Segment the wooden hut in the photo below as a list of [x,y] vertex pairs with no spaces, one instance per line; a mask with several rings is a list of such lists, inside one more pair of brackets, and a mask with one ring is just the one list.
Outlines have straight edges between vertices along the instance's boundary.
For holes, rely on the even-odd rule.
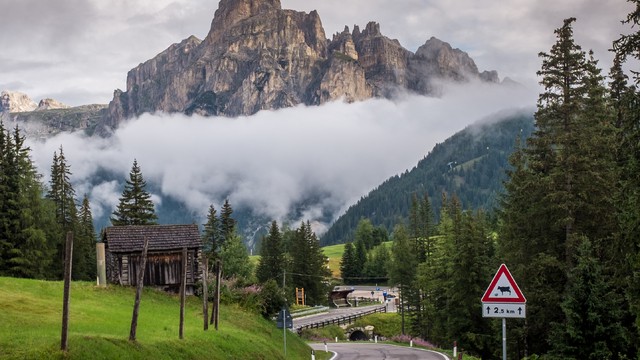
[[147,262],[145,267],[144,286],[158,287],[168,291],[179,291],[183,247],[187,249],[187,293],[192,295],[195,284],[199,279],[201,273],[200,261],[202,254],[201,250],[202,244],[197,224],[191,225],[148,225],[114,226],[106,228],[102,236],[106,251],[107,277],[109,282],[129,286],[135,286],[137,281],[137,275],[140,265],[144,239],[148,238],[149,243],[148,247]]

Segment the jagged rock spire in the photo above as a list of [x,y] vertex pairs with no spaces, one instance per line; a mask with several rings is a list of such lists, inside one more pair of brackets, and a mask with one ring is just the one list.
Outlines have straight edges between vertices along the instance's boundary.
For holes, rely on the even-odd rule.
[[280,0],[220,0],[218,8],[215,12],[210,31],[207,38],[214,41],[218,40],[222,32],[240,21],[256,15],[274,10],[282,10]]

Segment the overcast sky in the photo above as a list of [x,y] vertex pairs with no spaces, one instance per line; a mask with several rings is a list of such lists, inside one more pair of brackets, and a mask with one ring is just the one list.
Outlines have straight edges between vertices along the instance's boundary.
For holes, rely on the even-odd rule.
[[[125,89],[126,75],[129,70],[190,35],[203,39],[206,35],[218,4],[216,0],[0,0],[0,90],[12,90],[27,93],[36,101],[47,96],[71,105],[109,102],[115,88]],[[619,23],[630,12],[632,5],[623,0],[399,0],[282,0],[283,8],[305,11],[318,10],[328,38],[348,25],[352,29],[354,24],[364,27],[368,21],[380,22],[382,34],[398,39],[403,46],[414,51],[433,35],[472,55],[480,70],[497,70],[502,78],[507,76],[524,83],[536,84],[535,73],[540,64],[537,53],[548,50],[554,41],[553,30],[561,26],[563,18],[576,17],[575,38],[586,49],[593,49],[604,67],[609,67],[611,57],[607,50],[620,33],[629,31]]]
[[[576,16],[575,39],[584,49],[593,49],[606,70],[611,62],[607,49],[625,28],[619,24],[631,7],[623,0],[455,0],[282,0],[283,7],[303,11],[318,10],[328,38],[348,25],[364,27],[368,21],[380,22],[382,33],[397,40],[412,52],[432,36],[470,53],[481,70],[497,70],[502,78],[509,76],[526,86],[514,88],[476,84],[452,87],[439,99],[408,95],[391,100],[377,99],[351,104],[336,102],[317,107],[298,107],[260,113],[236,119],[188,117],[181,115],[144,115],[125,124],[109,139],[87,138],[81,134],[62,134],[43,143],[31,143],[33,158],[47,180],[53,153],[62,145],[72,170],[77,195],[89,194],[95,217],[111,213],[122,191],[117,182],[106,182],[90,187],[90,179],[102,168],[126,177],[136,157],[147,180],[160,186],[162,194],[154,194],[157,206],[162,206],[160,195],[169,195],[182,200],[194,211],[205,215],[209,203],[218,207],[227,195],[234,206],[248,206],[259,213],[281,221],[290,208],[312,191],[326,194],[319,205],[306,208],[305,219],[313,221],[326,208],[343,210],[390,177],[411,168],[437,144],[472,123],[502,112],[526,109],[531,114],[538,92],[535,73],[539,68],[538,52],[549,50],[555,40],[553,32],[566,17]],[[71,105],[110,102],[114,88],[124,88],[127,71],[192,34],[202,39],[207,34],[218,1],[212,0],[0,0],[0,88],[27,93],[36,101],[47,96]],[[316,224],[319,232],[328,224]]]

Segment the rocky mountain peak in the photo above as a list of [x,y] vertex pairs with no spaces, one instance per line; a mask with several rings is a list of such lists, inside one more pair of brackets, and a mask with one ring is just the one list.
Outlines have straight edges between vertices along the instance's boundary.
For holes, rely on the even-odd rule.
[[299,104],[316,105],[335,100],[358,101],[374,97],[391,97],[408,90],[422,95],[436,96],[440,94],[437,85],[441,80],[462,82],[474,79],[481,81],[497,82],[497,72],[479,73],[475,64],[468,54],[433,37],[414,53],[404,48],[399,41],[382,35],[378,22],[369,22],[362,32],[356,24],[350,34],[348,26],[328,40],[317,11],[308,13],[282,9],[280,0],[220,0],[209,34],[202,42],[193,36],[170,46],[155,57],[129,71],[126,91],[116,90],[102,125],[101,133],[107,134],[123,120],[149,112],[159,111],[222,116],[251,115],[259,111],[295,106]]
[[71,107],[67,105],[54,99],[48,98],[41,100],[40,101],[37,108],[36,107],[36,111],[50,110],[59,109],[66,109]]
[[382,35],[380,29],[380,24],[376,22],[369,22],[366,26],[364,31],[362,33],[363,36],[380,36]]
[[241,21],[257,15],[266,13],[275,10],[282,10],[280,0],[220,0],[218,8],[215,12],[210,31],[207,37],[210,41],[216,42],[224,31]]
[[471,77],[479,77],[478,69],[475,63],[467,53],[459,49],[454,49],[447,43],[432,36],[428,41],[417,50],[415,54],[416,58],[422,60],[436,76],[451,79],[457,81],[463,81],[467,80]]
[[3,90],[0,94],[0,112],[24,112],[31,111],[35,110],[38,106],[28,95],[19,92]]

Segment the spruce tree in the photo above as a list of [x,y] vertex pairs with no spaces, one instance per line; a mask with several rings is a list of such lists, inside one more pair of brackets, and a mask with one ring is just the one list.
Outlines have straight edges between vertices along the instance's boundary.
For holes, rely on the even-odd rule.
[[226,199],[222,207],[220,215],[221,246],[223,246],[230,236],[235,232],[236,226],[236,220],[232,218],[233,209],[230,204],[228,199]]
[[273,280],[277,281],[281,279],[283,272],[286,268],[284,249],[282,242],[282,235],[276,221],[272,221],[268,235],[263,237],[260,255],[261,255],[256,271],[256,276],[259,283],[264,284],[269,280]]
[[50,199],[56,204],[56,217],[64,233],[68,231],[75,231],[74,227],[78,220],[77,215],[77,211],[75,197],[75,191],[72,186],[70,178],[72,174],[63,151],[63,146],[59,147],[59,155],[54,152],[51,170],[51,176],[49,184],[49,190],[46,197]]
[[300,227],[295,231],[291,244],[290,255],[292,259],[292,266],[291,270],[293,287],[304,288],[307,304],[312,305],[326,304],[327,300],[328,283],[331,273],[327,265],[329,261],[324,255],[320,246],[318,238],[312,230],[309,221],[302,223]]
[[[63,147],[60,145],[59,154],[54,151],[49,184],[49,190],[46,197],[52,201],[55,206],[56,212],[56,219],[60,227],[60,233],[57,237],[60,239],[57,243],[57,249],[56,262],[60,265],[64,264],[65,250],[65,241],[61,241],[66,238],[67,232],[75,233],[78,221],[75,197],[75,191],[71,183],[70,178],[72,174],[63,151]],[[74,259],[82,258],[85,254],[80,254],[74,255]],[[77,279],[78,270],[73,270],[74,279]]]
[[621,320],[624,313],[624,307],[618,302],[619,298],[610,295],[616,291],[613,284],[607,280],[603,265],[598,258],[597,253],[588,238],[582,236],[576,252],[576,266],[569,271],[566,295],[560,306],[566,316],[564,322],[553,324],[552,341],[553,348],[551,352],[554,356],[564,359],[611,359],[618,358],[627,352],[630,344]]
[[29,155],[30,149],[24,145],[25,138],[16,125],[13,134],[5,136],[4,166],[7,192],[4,197],[4,202],[1,214],[3,218],[4,236],[10,247],[4,255],[4,273],[9,276],[39,278],[55,278],[59,275],[55,272],[58,267],[50,268],[56,263],[52,260],[54,256],[55,242],[60,240],[51,234],[57,234],[56,225],[52,220],[52,214],[46,206],[43,200],[43,189],[34,165]]
[[352,242],[347,242],[345,246],[340,265],[341,276],[344,284],[353,284],[358,276],[358,271],[357,269],[355,249]]
[[[392,264],[389,271],[390,283],[397,286],[400,292],[400,301],[403,306],[416,294],[417,290],[414,283],[416,276],[416,270],[418,266],[418,260],[413,245],[405,228],[401,223],[395,227],[393,234],[392,257]],[[402,333],[405,334],[408,328],[405,324],[412,313],[407,314],[403,307],[401,308],[402,320]]]
[[212,205],[210,205],[207,216],[207,222],[203,225],[204,231],[202,237],[203,242],[204,246],[204,251],[207,256],[212,260],[219,258],[219,253],[222,241],[220,226],[220,221],[217,215],[216,208]]
[[537,129],[525,148],[516,152],[511,159],[513,165],[502,201],[500,245],[501,255],[509,265],[516,278],[523,279],[521,285],[528,299],[526,326],[516,330],[523,335],[530,353],[545,353],[550,341],[548,324],[563,321],[563,314],[546,305],[561,302],[567,279],[567,275],[574,265],[574,255],[581,236],[589,236],[603,258],[611,260],[608,243],[616,225],[611,185],[616,183],[614,136],[612,114],[607,108],[603,81],[595,59],[574,42],[572,25],[575,18],[565,19],[563,26],[555,31],[557,41],[548,53],[539,53],[543,64],[539,73],[544,90],[539,97],[535,117]]
[[74,280],[95,280],[97,271],[96,262],[96,233],[93,223],[93,219],[88,196],[85,193],[78,214],[78,223],[76,230],[74,241],[72,276]]
[[111,218],[111,222],[114,226],[135,225],[145,225],[156,224],[157,217],[155,213],[154,205],[151,199],[151,195],[145,190],[146,182],[143,177],[141,170],[136,160],[134,160],[133,165],[118,205]]

